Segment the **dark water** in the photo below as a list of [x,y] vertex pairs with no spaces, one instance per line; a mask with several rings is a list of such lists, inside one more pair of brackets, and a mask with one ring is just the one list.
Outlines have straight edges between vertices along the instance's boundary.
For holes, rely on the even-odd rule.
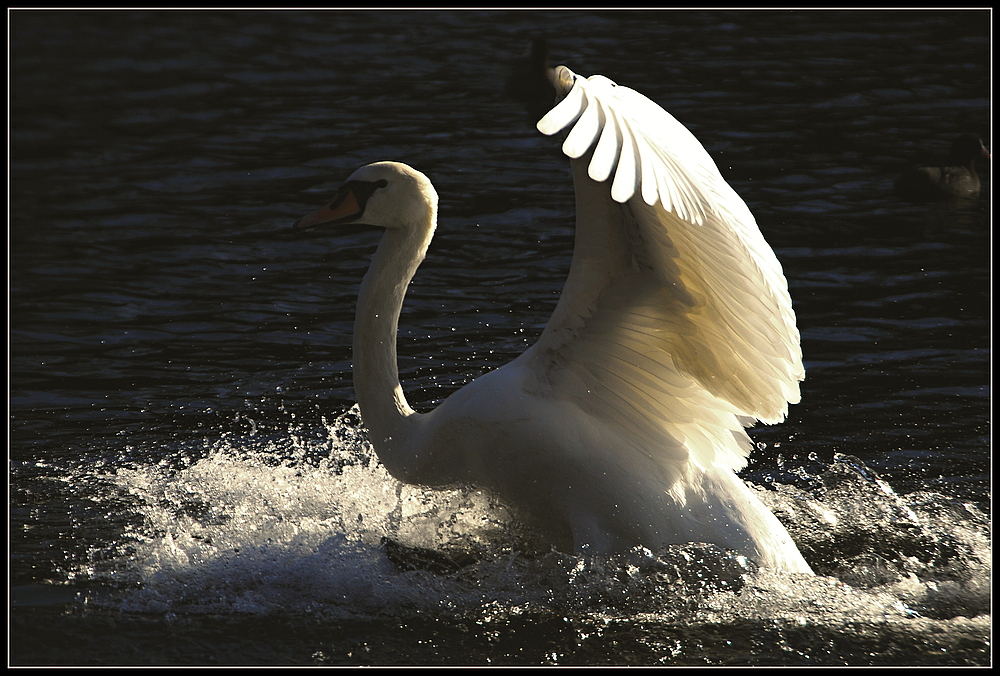
[[[15,12],[10,14],[10,304],[11,664],[988,664],[990,660],[989,349],[990,166],[979,166],[985,194],[969,203],[909,204],[892,196],[892,180],[908,164],[946,151],[955,134],[977,132],[991,145],[989,11],[831,12]],[[574,227],[568,162],[502,91],[508,69],[535,30],[548,33],[554,59],[581,74],[601,73],[645,93],[691,128],[750,207],[785,268],[802,334],[808,379],[786,423],[753,432],[761,447],[746,474],[788,525],[819,577],[814,580],[736,570],[731,558],[697,549],[614,558],[523,554],[502,507],[476,491],[428,492],[396,485],[373,459],[355,419],[338,417],[352,406],[350,347],[355,295],[374,237],[279,239],[270,234],[318,206],[356,166],[383,158],[404,161],[427,173],[442,196],[439,232],[406,300],[400,327],[400,373],[411,403],[424,410],[476,375],[509,361],[537,337],[557,300],[569,263]],[[457,569],[420,563],[429,553],[389,557],[383,536],[413,547],[476,550],[475,563]]]

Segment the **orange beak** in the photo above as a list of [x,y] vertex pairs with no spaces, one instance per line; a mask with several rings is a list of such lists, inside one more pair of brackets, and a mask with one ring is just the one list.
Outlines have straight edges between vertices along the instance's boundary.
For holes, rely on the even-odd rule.
[[329,204],[298,220],[293,226],[297,229],[309,229],[325,223],[348,220],[361,214],[363,210],[359,204],[353,192],[348,186],[337,193]]

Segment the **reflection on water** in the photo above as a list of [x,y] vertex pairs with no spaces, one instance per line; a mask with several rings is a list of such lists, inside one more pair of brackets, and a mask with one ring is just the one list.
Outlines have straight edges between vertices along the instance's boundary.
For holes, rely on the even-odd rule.
[[[986,664],[989,627],[988,329],[990,167],[982,167],[984,198],[961,204],[908,205],[890,194],[894,176],[923,155],[945,152],[955,133],[989,131],[989,49],[987,12],[409,12],[14,12],[11,36],[11,426],[13,661],[27,663],[626,664]],[[476,375],[511,360],[536,338],[552,310],[569,266],[573,233],[571,180],[555,140],[543,138],[501,90],[507,64],[540,27],[548,31],[554,58],[582,74],[601,72],[652,97],[692,128],[752,210],[786,270],[803,340],[808,379],[787,423],[753,431],[761,446],[746,474],[789,528],[821,577],[806,581],[744,568],[724,553],[697,546],[604,559],[537,550],[500,505],[474,491],[427,492],[393,483],[370,455],[355,422],[333,420],[353,405],[349,349],[355,294],[375,238],[278,240],[268,235],[319,205],[358,164],[392,157],[427,172],[442,196],[441,226],[406,300],[400,330],[400,374],[413,405],[424,410]]]

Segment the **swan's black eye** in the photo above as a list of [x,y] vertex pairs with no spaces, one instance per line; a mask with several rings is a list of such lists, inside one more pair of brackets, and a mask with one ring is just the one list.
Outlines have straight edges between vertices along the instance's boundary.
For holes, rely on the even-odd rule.
[[383,179],[376,181],[350,181],[341,188],[341,192],[346,196],[347,192],[353,194],[354,198],[363,211],[365,204],[372,194],[378,189],[387,186],[387,181]]

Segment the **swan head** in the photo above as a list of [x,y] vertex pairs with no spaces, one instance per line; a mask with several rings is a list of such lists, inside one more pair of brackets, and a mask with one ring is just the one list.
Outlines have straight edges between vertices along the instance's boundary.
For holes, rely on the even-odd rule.
[[437,208],[438,196],[429,179],[422,173],[402,163],[384,161],[365,165],[354,172],[337,191],[331,201],[327,205],[297,221],[294,227],[301,230],[309,230],[325,224],[358,224],[380,227],[388,230],[401,229],[410,229],[434,223]]

